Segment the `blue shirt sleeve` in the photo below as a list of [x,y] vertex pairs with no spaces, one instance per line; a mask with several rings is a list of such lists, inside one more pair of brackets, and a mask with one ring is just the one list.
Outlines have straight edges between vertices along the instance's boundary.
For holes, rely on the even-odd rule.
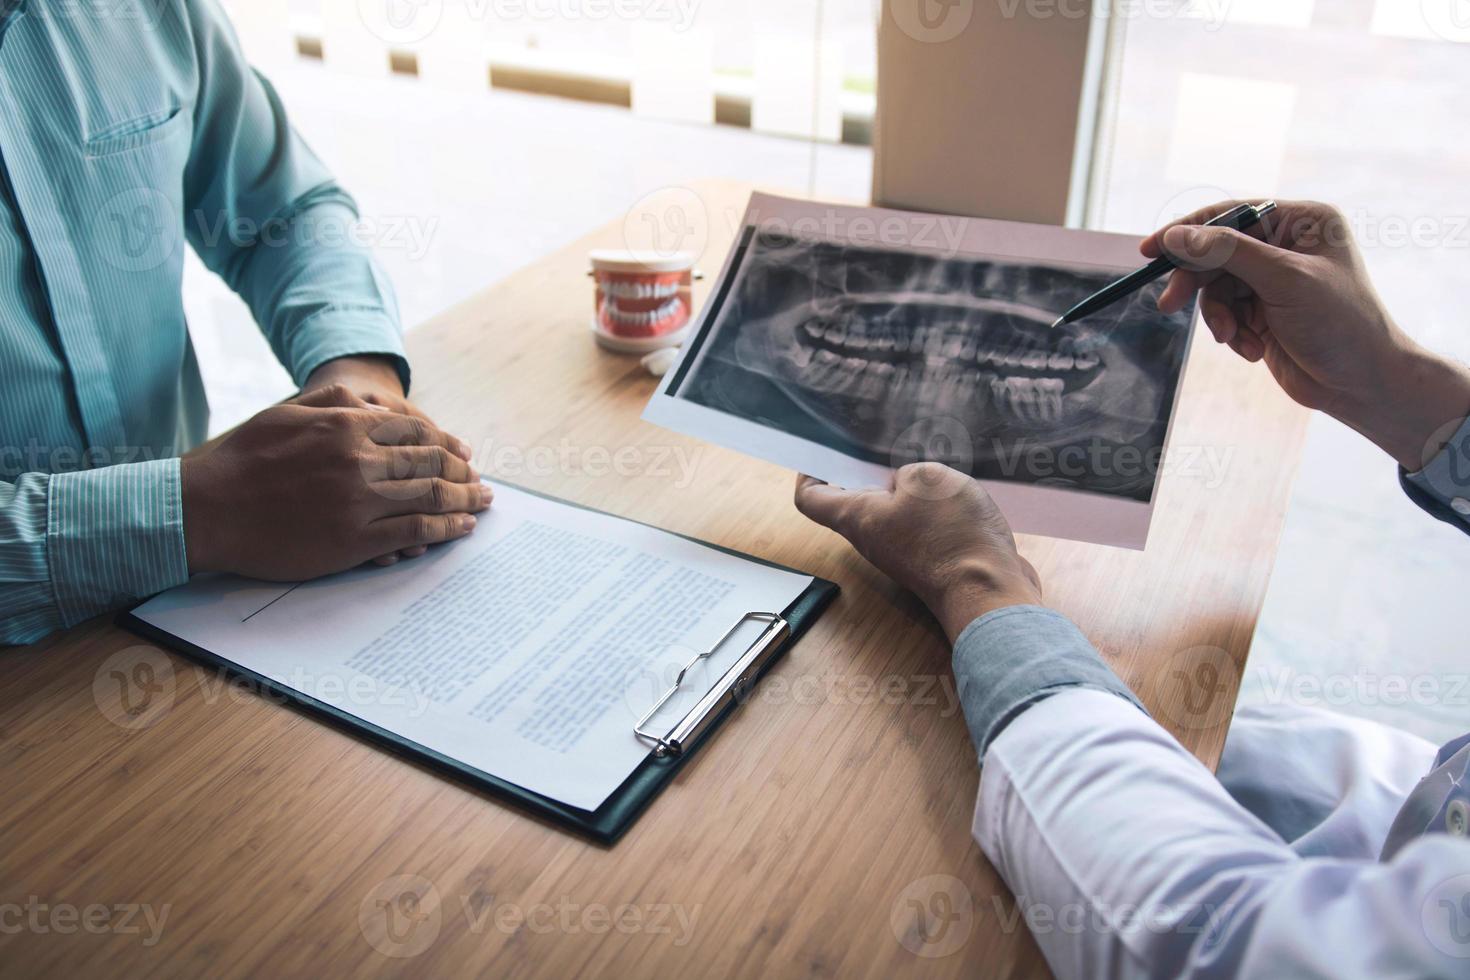
[[180,506],[180,461],[175,458],[56,474],[24,474],[16,483],[0,483],[0,645],[31,643],[53,631],[187,581],[188,567]]
[[395,361],[406,392],[410,370],[402,349],[396,300],[391,286],[360,239],[357,206],[287,121],[285,110],[272,86],[248,66],[232,29],[214,0],[186,0],[200,73],[193,145],[185,175],[185,231],[202,261],[246,301],[277,356],[299,385],[325,361],[356,354],[386,355]]
[[1036,606],[1011,606],[992,611],[971,623],[956,641],[953,665],[960,698],[972,739],[982,763],[988,747],[1004,727],[1027,708],[1057,692],[1074,688],[1088,688],[1113,694],[1144,710],[1142,705],[1073,623],[1056,611]]
[[1465,422],[1435,458],[1421,470],[1412,474],[1400,468],[1399,474],[1401,486],[1411,499],[1423,509],[1440,520],[1453,524],[1470,534],[1470,417]]

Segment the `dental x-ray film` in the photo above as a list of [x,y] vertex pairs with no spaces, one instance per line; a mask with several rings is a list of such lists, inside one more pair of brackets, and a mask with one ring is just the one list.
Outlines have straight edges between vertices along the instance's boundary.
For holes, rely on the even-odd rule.
[[1135,238],[1033,225],[830,205],[754,195],[729,258],[691,339],[644,413],[648,420],[847,487],[889,486],[893,470],[916,460],[937,460],[981,478],[1016,530],[1132,548],[1143,548],[1191,331],[1194,307],[1166,317],[1156,309],[1162,282],[1076,324],[1051,329],[1058,315],[1140,263]]

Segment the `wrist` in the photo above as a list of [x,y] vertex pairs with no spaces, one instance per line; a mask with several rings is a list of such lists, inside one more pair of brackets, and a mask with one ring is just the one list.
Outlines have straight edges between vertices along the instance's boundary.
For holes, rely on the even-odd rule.
[[1376,444],[1411,473],[1428,465],[1470,413],[1470,371],[1407,340],[1404,346],[1383,360],[1380,381],[1373,391],[1358,393],[1332,414]]
[[189,575],[224,570],[219,560],[220,547],[217,537],[221,526],[210,515],[207,472],[208,462],[203,455],[183,456],[180,466],[182,512],[186,554]]
[[391,394],[401,398],[405,393],[396,363],[393,359],[382,355],[351,355],[328,361],[318,366],[311,374],[303,387],[304,392],[334,384],[341,384],[356,392],[370,391]]
[[1021,571],[1001,572],[987,566],[968,565],[955,569],[929,596],[921,596],[940,624],[952,646],[968,625],[984,615],[1004,607],[1023,605],[1039,605],[1043,602],[1040,590],[1034,582]]

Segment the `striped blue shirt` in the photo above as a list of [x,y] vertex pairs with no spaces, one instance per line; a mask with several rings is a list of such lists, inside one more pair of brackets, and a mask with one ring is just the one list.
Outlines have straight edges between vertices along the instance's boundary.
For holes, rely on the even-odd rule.
[[247,66],[232,30],[214,0],[149,0],[143,3],[0,0],[0,644],[22,643],[187,580],[178,453],[203,440],[209,412],[181,304],[184,243],[247,302],[276,354],[299,383],[327,360],[354,354],[394,355],[407,382],[392,290],[354,234],[355,204],[290,127],[275,91]]

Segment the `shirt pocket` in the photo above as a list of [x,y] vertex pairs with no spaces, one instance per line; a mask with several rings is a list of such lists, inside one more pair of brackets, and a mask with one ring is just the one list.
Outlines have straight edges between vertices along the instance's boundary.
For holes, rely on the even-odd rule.
[[189,115],[181,105],[153,112],[110,125],[85,139],[83,147],[84,155],[91,160],[136,150],[168,139],[186,129],[190,120]]

